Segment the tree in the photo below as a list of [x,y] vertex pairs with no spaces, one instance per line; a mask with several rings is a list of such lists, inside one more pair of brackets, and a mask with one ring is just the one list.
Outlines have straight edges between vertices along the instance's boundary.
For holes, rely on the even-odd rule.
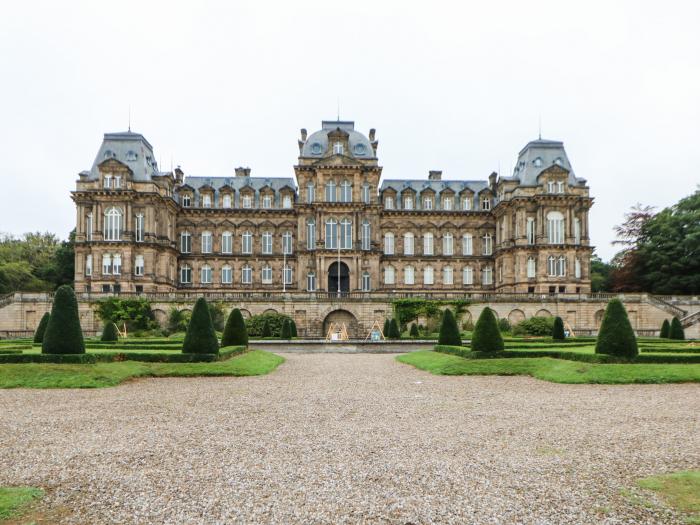
[[212,320],[215,330],[220,331],[224,330],[224,323],[225,315],[224,306],[222,302],[218,302],[214,303],[208,303]]
[[288,340],[292,338],[291,331],[291,324],[289,319],[285,319],[282,325],[281,333],[280,334],[280,338],[284,340]]
[[183,345],[182,352],[187,353],[214,354],[218,353],[219,347],[217,336],[212,321],[208,304],[204,298],[200,297],[196,302],[194,307]]
[[383,334],[386,339],[390,339],[391,337],[391,331],[390,320],[387,318],[384,323],[383,330]]
[[638,347],[636,337],[629,321],[625,307],[619,299],[612,299],[607,305],[596,343],[595,353],[612,355],[631,359],[638,355]]
[[248,334],[244,319],[239,309],[234,308],[229,315],[223,333],[221,345],[222,347],[231,346],[248,346]]
[[291,333],[291,337],[294,338],[298,337],[297,328],[295,321],[292,319],[290,319]]
[[598,255],[594,253],[591,257],[590,273],[591,281],[591,291],[595,293],[602,292],[606,292],[610,291],[610,273],[612,269],[611,264],[603,262]]
[[438,345],[461,346],[462,344],[459,329],[455,318],[450,308],[446,308],[443,313],[442,320],[439,332],[438,341]]
[[563,320],[557,315],[554,319],[554,323],[552,333],[552,338],[555,340],[565,340],[566,338],[564,328]]
[[261,337],[262,336],[263,338],[270,337],[271,337],[271,332],[270,325],[267,319],[266,319],[263,324]]
[[664,318],[664,320],[661,327],[660,334],[659,338],[670,338],[670,325],[668,320]]
[[685,338],[684,330],[679,319],[675,316],[671,321],[669,333],[669,338],[675,340],[684,340]]
[[409,333],[410,337],[415,338],[419,337],[420,334],[419,333],[418,327],[416,323],[413,323],[411,326],[410,331]]
[[495,352],[504,350],[504,342],[498,327],[497,319],[493,311],[487,307],[482,311],[476,324],[472,335],[471,346],[472,351],[487,352]]
[[622,250],[616,254],[611,262],[612,268],[609,275],[609,284],[612,291],[642,291],[642,266],[638,246],[645,225],[654,215],[654,207],[644,205],[637,203],[631,210],[624,215],[625,219],[623,223],[614,227],[617,238],[612,244],[624,246]]
[[393,317],[390,321],[390,331],[389,329],[391,339],[399,339],[401,338],[401,334],[397,320]]
[[104,326],[101,338],[101,341],[108,342],[114,342],[118,341],[118,331],[114,322],[107,321]]
[[48,322],[49,322],[50,314],[48,311],[42,317],[38,326],[35,332],[33,342],[36,343],[42,343]]
[[58,288],[54,296],[51,314],[47,325],[42,344],[42,353],[51,354],[85,354],[85,345],[79,319],[77,299],[73,290],[69,285],[63,285]]

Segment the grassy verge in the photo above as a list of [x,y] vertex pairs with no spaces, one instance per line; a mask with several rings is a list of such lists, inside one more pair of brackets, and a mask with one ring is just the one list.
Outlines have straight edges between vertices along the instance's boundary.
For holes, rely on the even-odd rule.
[[663,501],[675,510],[684,514],[687,523],[700,524],[700,470],[682,471],[669,474],[648,477],[638,481],[639,487],[656,492]]
[[281,357],[264,351],[253,350],[225,361],[198,363],[153,363],[128,361],[108,363],[84,364],[48,364],[40,363],[0,365],[0,388],[94,388],[114,386],[128,379],[142,377],[222,376],[240,376],[263,375],[271,372],[285,360]]
[[419,351],[398,356],[397,360],[437,375],[527,375],[550,382],[578,384],[583,383],[610,384],[700,382],[700,364],[599,364],[570,361],[545,357],[493,359],[466,359],[461,357],[429,351]]
[[43,496],[43,490],[30,487],[0,487],[0,522],[13,518],[17,518],[28,506],[31,502]]

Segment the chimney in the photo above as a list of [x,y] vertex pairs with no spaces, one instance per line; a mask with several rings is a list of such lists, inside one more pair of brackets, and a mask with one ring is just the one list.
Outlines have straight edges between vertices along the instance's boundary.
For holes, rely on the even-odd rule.
[[492,172],[489,176],[489,184],[491,188],[495,191],[497,176],[498,176],[496,172]]
[[442,172],[441,170],[430,170],[429,173],[429,180],[435,181],[439,181],[441,180]]
[[183,182],[184,173],[180,166],[179,165],[175,168],[174,172],[176,177],[176,181],[179,183]]
[[237,167],[239,168],[235,168],[235,176],[238,177],[249,177],[250,175],[251,169],[247,167],[246,168],[242,167]]
[[369,138],[370,142],[373,142],[375,140],[375,136],[376,130],[375,128],[371,128],[369,131]]
[[305,142],[307,139],[307,130],[304,128],[303,128],[300,130],[301,134],[301,140]]

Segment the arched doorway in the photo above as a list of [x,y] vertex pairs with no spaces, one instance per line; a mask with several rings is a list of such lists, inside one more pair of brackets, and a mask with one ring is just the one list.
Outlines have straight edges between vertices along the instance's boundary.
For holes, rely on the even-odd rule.
[[323,337],[326,337],[331,323],[333,323],[337,326],[344,324],[350,338],[357,338],[361,336],[359,324],[355,316],[350,311],[340,309],[342,310],[335,310],[329,313],[325,318],[323,324]]
[[340,290],[340,292],[349,292],[350,285],[349,268],[344,262],[335,262],[330,265],[328,272],[328,292],[332,293]]

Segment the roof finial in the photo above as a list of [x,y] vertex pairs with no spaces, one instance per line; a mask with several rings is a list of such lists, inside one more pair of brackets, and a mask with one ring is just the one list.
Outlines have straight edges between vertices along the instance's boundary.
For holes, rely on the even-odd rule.
[[337,97],[337,121],[340,121],[340,106],[339,97]]
[[131,132],[131,128],[130,124],[131,120],[131,116],[130,105],[128,107],[128,131]]
[[538,126],[539,131],[538,132],[538,139],[541,140],[542,138],[542,132],[541,134],[542,129],[541,114],[540,114],[538,118],[539,121]]

